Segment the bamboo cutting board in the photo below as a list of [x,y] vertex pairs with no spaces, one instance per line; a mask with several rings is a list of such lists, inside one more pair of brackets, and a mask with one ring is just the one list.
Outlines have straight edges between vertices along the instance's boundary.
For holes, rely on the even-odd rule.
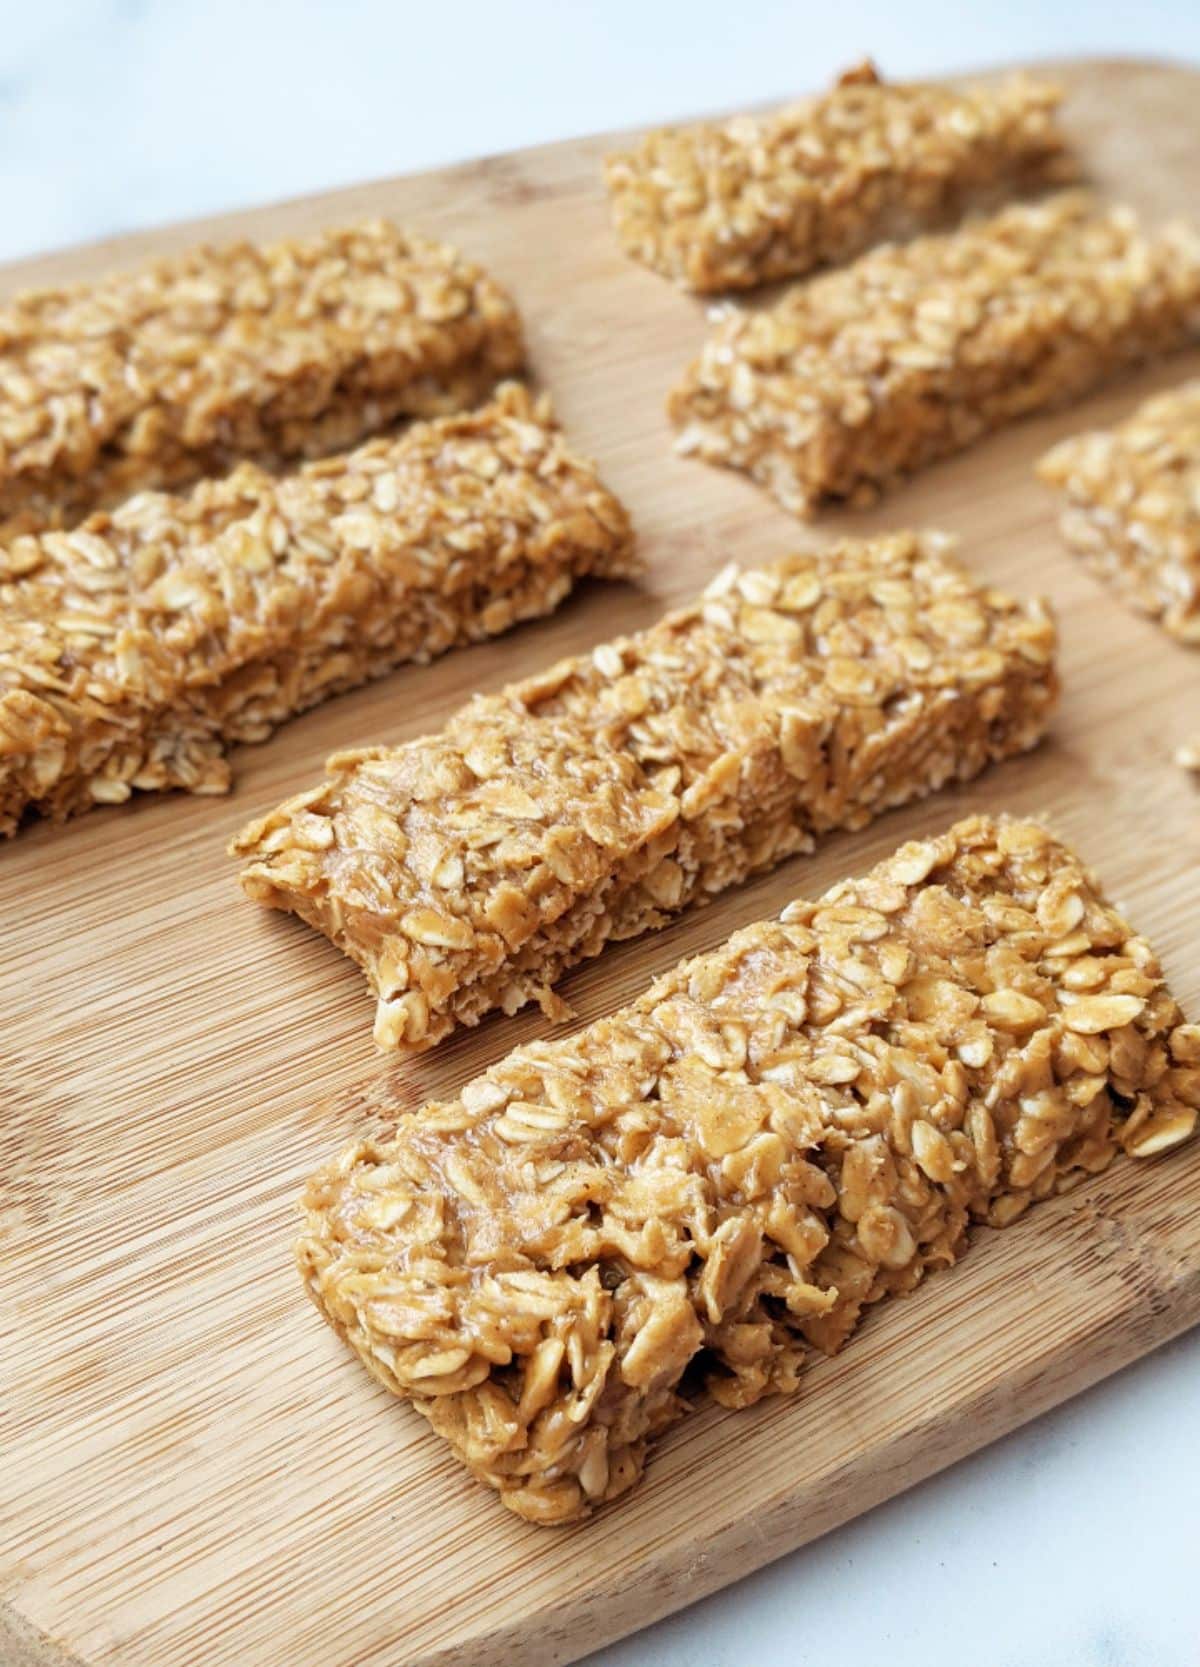
[[[291,1264],[292,1202],[307,1172],[367,1124],[451,1091],[510,1047],[549,1028],[537,1013],[491,1022],[411,1064],[382,1062],[370,1044],[371,1004],[357,972],[313,932],[242,901],[222,848],[246,818],[314,780],[326,753],[344,744],[398,740],[435,727],[464,697],[652,618],[698,589],[729,556],[754,561],[833,534],[917,523],[960,533],[969,565],[1008,587],[1049,591],[1063,619],[1066,698],[1049,744],[958,792],[894,814],[575,972],[562,987],[583,1020],[611,1010],[676,960],[973,808],[1044,814],[1098,867],[1111,892],[1160,949],[1184,1007],[1200,1016],[1200,795],[1169,758],[1200,725],[1200,660],[1127,613],[1062,551],[1030,464],[1059,435],[1120,417],[1146,392],[1200,370],[1195,354],[1051,419],[1028,422],[925,474],[872,510],[800,527],[739,478],[672,457],[662,397],[705,333],[704,307],[621,258],[609,232],[597,168],[607,142],[593,138],[24,263],[0,276],[8,287],[90,273],[202,237],[291,233],[369,213],[389,214],[458,243],[512,286],[527,319],[535,374],[635,516],[649,570],[640,587],[589,587],[551,620],[332,702],[239,758],[232,799],[148,798],[61,828],[33,827],[0,853],[0,1661],[92,1667],[470,1667],[514,1650],[523,1667],[568,1661],[743,1574],[938,1469],[1200,1321],[1200,1143],[1160,1162],[1127,1163],[1001,1234],[982,1233],[963,1266],[875,1313],[838,1360],[813,1362],[799,1398],[734,1415],[705,1407],[666,1438],[636,1493],[584,1526],[548,1531],[519,1522],[462,1472],[424,1422],[377,1389],[310,1310]],[[1200,73],[1157,65],[1097,63],[1067,67],[1069,123],[1099,184],[1153,215],[1194,209],[1200,183]]]

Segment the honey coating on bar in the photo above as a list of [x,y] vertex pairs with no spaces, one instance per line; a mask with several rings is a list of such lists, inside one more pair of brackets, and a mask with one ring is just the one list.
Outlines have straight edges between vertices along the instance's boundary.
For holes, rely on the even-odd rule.
[[1187,645],[1200,648],[1200,383],[1200,378],[1145,401],[1128,420],[1112,430],[1084,433],[1060,443],[1041,460],[1037,470],[1042,479],[1064,491],[1066,502],[1060,525],[1065,542],[1132,607],[1157,619],[1166,631]]
[[1105,1168],[1118,1149],[1146,1158],[1186,1139],[1200,1108],[1200,1025],[1185,1024],[1151,949],[1106,902],[1079,859],[1036,824],[972,818],[939,837],[907,845],[867,874],[738,933],[722,948],[681,964],[630,1006],[563,1041],[521,1046],[461,1092],[400,1121],[393,1138],[357,1144],[309,1183],[298,1255],[303,1277],[321,1312],[385,1387],[413,1402],[473,1472],[524,1518],[549,1524],[572,1519],[626,1491],[640,1476],[649,1446],[703,1386],[729,1408],[796,1389],[808,1349],[837,1350],[875,1300],[913,1290],[928,1269],[951,1265],[965,1250],[972,1221],[1007,1227],[1031,1205]]
[[567,967],[781,861],[835,828],[859,828],[881,811],[965,778],[1039,741],[1057,696],[1054,628],[1044,603],[1020,603],[970,578],[936,534],[903,533],[790,557],[765,569],[726,568],[701,599],[645,630],[465,706],[436,737],[334,755],[327,780],[248,826],[231,849],[246,860],[241,879],[252,900],[298,913],[362,966],[378,999],[374,1034],[380,1046],[419,1051],[497,1007],[510,1014],[532,998],[556,1014],[550,988]]
[[883,238],[907,236],[1022,191],[1072,179],[1077,172],[1056,119],[1063,92],[1051,83],[1024,76],[962,90],[927,84],[887,84],[869,62],[845,74],[828,93],[771,114],[650,132],[633,150],[606,159],[606,177],[616,232],[627,254],[697,293],[741,289],[849,259]]
[[847,267],[791,289],[777,305],[750,314],[737,309],[721,323],[668,402],[680,452],[749,473],[793,513],[808,515],[823,498],[867,502],[906,474],[1022,416],[1072,402],[1134,363],[1181,348],[1200,338],[1200,234],[1179,223],[1145,234],[1129,210],[1104,208],[1074,191],[969,223],[955,232],[879,248]]
[[222,248],[203,247],[90,283],[26,292],[0,306],[0,536],[70,524],[143,488],[179,488],[249,458],[268,466],[345,449],[400,417],[428,417],[470,407],[523,363],[520,319],[510,298],[487,274],[450,247],[411,235],[382,220],[269,245],[244,242]]
[[0,832],[12,834],[27,811],[63,818],[145,788],[224,792],[231,781],[226,749],[234,742],[261,740],[289,716],[410,660],[420,661],[553,610],[580,576],[625,576],[634,567],[629,519],[588,462],[572,454],[544,401],[511,383],[479,411],[414,425],[398,438],[381,438],[278,479],[250,464],[183,497],[144,493],[70,531],[17,538],[0,555]]

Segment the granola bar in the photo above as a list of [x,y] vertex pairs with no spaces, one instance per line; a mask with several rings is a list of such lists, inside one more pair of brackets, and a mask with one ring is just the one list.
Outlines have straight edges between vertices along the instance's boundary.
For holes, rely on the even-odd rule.
[[736,312],[719,326],[669,402],[681,452],[749,473],[793,513],[806,514],[824,497],[864,502],[908,472],[1029,413],[1068,403],[1128,365],[1200,339],[1200,236],[1180,224],[1146,236],[1126,209],[1099,209],[1082,193],[1065,193],[1034,205],[1017,206],[953,232],[877,249],[850,266],[794,288],[776,306],[754,313]]
[[607,158],[606,177],[616,231],[625,252],[686,288],[700,292],[742,289],[849,259],[883,238],[907,236],[1021,191],[1071,179],[1077,173],[1055,116],[1063,94],[1058,86],[1024,76],[962,90],[926,84],[887,84],[868,62],[842,76],[830,92],[766,116],[742,115],[727,121],[651,132],[632,151]]
[[393,1138],[359,1143],[309,1182],[298,1262],[318,1309],[383,1384],[422,1412],[465,1464],[518,1514],[543,1524],[566,1521],[620,1495],[638,1479],[651,1441],[689,1408],[686,1393],[703,1386],[729,1408],[795,1390],[809,1348],[836,1351],[875,1300],[913,1290],[928,1269],[952,1264],[965,1250],[972,1221],[1008,1226],[1029,1206],[1105,1168],[1118,1149],[1140,1158],[1164,1151],[1191,1135],[1200,1105],[1200,1026],[1184,1022],[1150,946],[1118,916],[1075,856],[1034,823],[971,818],[939,838],[908,844],[867,874],[738,933],[722,948],[681,964],[630,1006],[563,1041],[520,1047],[449,1100],[402,1120]]
[[1086,433],[1064,441],[1042,459],[1037,470],[1043,480],[1063,490],[1067,501],[1060,522],[1065,542],[1134,607],[1158,619],[1165,629],[1184,643],[1200,647],[1200,379],[1146,401],[1130,419],[1113,430]]
[[263,739],[284,719],[408,660],[419,661],[554,609],[581,575],[623,576],[632,568],[632,538],[626,513],[552,423],[548,403],[509,383],[490,404],[466,415],[436,419],[277,478],[250,464],[181,498],[146,492],[70,531],[17,538],[0,556],[0,832],[12,833],[26,810],[62,818],[142,789],[227,790],[229,744]]
[[27,292],[0,306],[0,536],[68,524],[141,488],[178,488],[249,458],[274,467],[285,458],[321,455],[351,446],[398,417],[440,415],[473,405],[522,363],[520,319],[509,297],[490,277],[455,251],[378,221],[277,244],[202,248],[89,284]]
[[241,882],[252,900],[299,914],[362,966],[377,997],[375,1036],[380,1046],[419,1051],[497,1007],[510,1014],[533,998],[555,1013],[549,989],[565,968],[811,846],[830,829],[861,827],[877,814],[1036,744],[1056,699],[1055,633],[1045,604],[1017,602],[970,579],[937,535],[907,533],[794,556],[765,569],[726,568],[701,599],[648,629],[465,706],[436,737],[335,755],[326,781],[251,824],[230,849],[246,859]]

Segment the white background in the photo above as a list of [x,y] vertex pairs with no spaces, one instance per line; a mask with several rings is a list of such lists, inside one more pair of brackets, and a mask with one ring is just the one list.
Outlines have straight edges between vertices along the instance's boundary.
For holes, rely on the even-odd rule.
[[[577,133],[648,122],[812,89],[868,50],[889,74],[929,73],[1051,55],[1129,53],[1200,60],[1200,2],[971,5],[971,0],[874,0],[858,5],[698,0],[427,0],[420,5],[361,0],[325,5],[237,0],[0,0],[0,258]],[[593,1658],[593,1667],[885,1667],[1200,1667],[1200,1332],[965,1463],[747,1581]]]

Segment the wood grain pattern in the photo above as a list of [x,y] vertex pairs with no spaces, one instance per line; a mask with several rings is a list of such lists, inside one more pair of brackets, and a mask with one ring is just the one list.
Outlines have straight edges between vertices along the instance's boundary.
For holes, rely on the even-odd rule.
[[[281,233],[381,211],[458,242],[512,285],[529,323],[532,359],[577,444],[592,451],[635,515],[649,571],[641,587],[590,587],[550,621],[332,702],[236,760],[237,792],[227,801],[149,798],[62,829],[35,827],[0,852],[1,1013],[0,1659],[43,1667],[386,1667],[493,1662],[509,1647],[527,1667],[567,1661],[762,1564],[981,1445],[1200,1320],[1200,1145],[1156,1164],[1125,1164],[1004,1234],[983,1236],[961,1267],[875,1314],[839,1360],[813,1364],[800,1398],[733,1415],[705,1408],[664,1441],[639,1491],[589,1524],[556,1532],[523,1525],[469,1479],[418,1418],[372,1385],[305,1303],[290,1258],[293,1200],[306,1173],[365,1123],[453,1088],[546,1022],[536,1014],[492,1022],[405,1066],[379,1060],[370,1043],[370,1003],[356,970],[307,928],[242,902],[222,847],[246,818],[313,779],[326,753],[341,744],[395,740],[434,727],[467,695],[642,622],[695,591],[730,555],[750,561],[851,530],[928,523],[960,533],[969,564],[1011,587],[1048,590],[1063,616],[1066,700],[1047,747],[961,791],[894,815],[575,972],[563,988],[584,1020],[614,1008],[677,959],[974,807],[1045,815],[1098,866],[1111,892],[1160,949],[1183,1005],[1200,1014],[1197,911],[1200,797],[1170,755],[1196,725],[1200,660],[1127,613],[1063,552],[1030,466],[1046,445],[1082,424],[1117,419],[1147,392],[1200,369],[1198,354],[1114,389],[1077,412],[1023,425],[926,474],[872,510],[800,527],[739,479],[671,457],[662,396],[706,331],[704,308],[621,258],[605,222],[597,139],[561,145],[23,264],[1,276],[7,286],[90,272],[208,235]],[[1163,65],[1071,65],[1068,119],[1100,184],[1152,213],[1194,209],[1200,151],[1200,74]]]

